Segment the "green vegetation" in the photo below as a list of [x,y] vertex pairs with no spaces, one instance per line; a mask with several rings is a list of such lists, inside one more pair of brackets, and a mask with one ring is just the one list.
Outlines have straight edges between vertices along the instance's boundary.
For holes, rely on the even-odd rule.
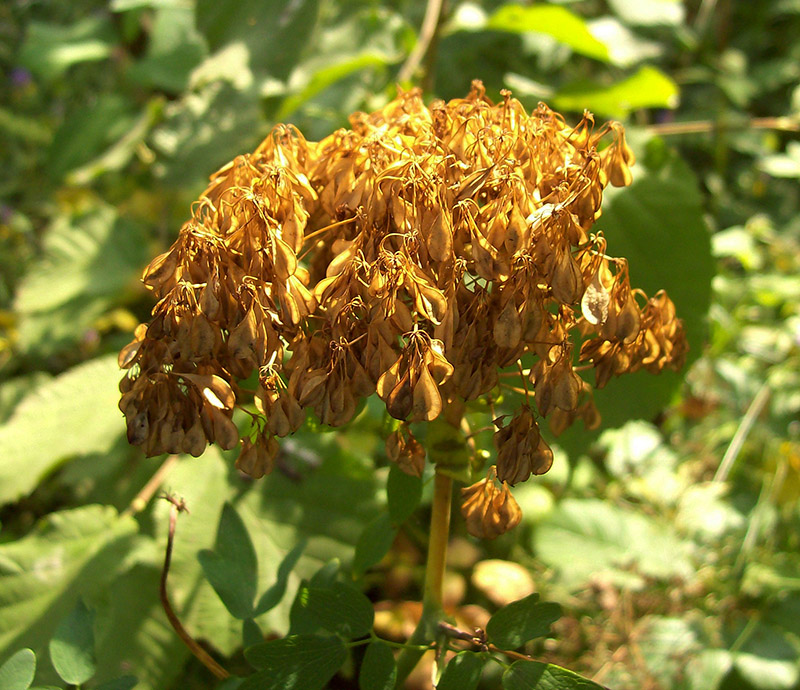
[[[11,1],[0,5],[0,59],[6,76],[0,94],[0,688],[73,686],[99,689],[237,688],[235,678],[218,682],[172,631],[158,595],[172,505],[154,498],[168,490],[190,510],[178,518],[167,591],[188,633],[232,675],[248,678],[237,687],[323,687],[391,689],[398,672],[391,652],[414,630],[421,590],[433,483],[428,470],[420,484],[389,465],[383,446],[389,427],[382,404],[372,399],[344,431],[324,431],[310,423],[283,442],[275,473],[255,482],[234,470],[235,453],[209,448],[202,457],[147,458],[126,443],[116,354],[153,306],[139,278],[146,263],[171,245],[211,172],[261,141],[276,122],[292,122],[312,141],[346,125],[349,112],[374,110],[392,99],[423,24],[423,3],[340,0],[75,0]],[[438,688],[598,688],[575,673],[616,690],[797,690],[800,686],[800,331],[800,76],[800,4],[791,0],[757,3],[704,0],[583,0],[548,4],[454,2],[409,84],[425,84],[431,97],[462,98],[477,77],[495,101],[506,87],[531,110],[542,99],[576,123],[585,109],[624,122],[637,159],[632,186],[607,191],[599,223],[614,254],[630,258],[631,281],[651,295],[665,287],[685,321],[691,351],[684,371],[616,378],[595,396],[604,421],[596,433],[575,427],[556,440],[554,469],[514,490],[524,516],[521,526],[493,541],[474,541],[455,512],[443,603],[458,631],[486,629],[487,643],[531,655],[536,663],[495,655],[503,664],[485,664],[488,651],[457,640]],[[431,687],[428,656],[409,680],[411,688]],[[491,430],[478,430],[475,442],[494,458]],[[315,661],[298,686],[295,673]]]

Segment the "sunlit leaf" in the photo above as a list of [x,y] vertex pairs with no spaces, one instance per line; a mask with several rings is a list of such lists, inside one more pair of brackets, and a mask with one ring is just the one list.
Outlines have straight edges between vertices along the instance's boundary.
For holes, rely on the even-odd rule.
[[587,109],[598,115],[621,118],[627,117],[632,111],[643,108],[674,108],[678,107],[679,89],[673,79],[658,69],[650,66],[643,66],[633,75],[615,83],[605,86],[595,81],[577,82],[563,87],[556,92],[551,100],[552,105],[559,110],[579,112]]
[[96,672],[93,628],[94,620],[94,613],[88,609],[80,598],[72,611],[59,623],[49,644],[50,657],[55,668],[60,677],[66,682],[73,685],[79,685],[90,679]]
[[0,429],[0,488],[0,504],[15,500],[31,492],[43,477],[66,459],[74,455],[107,452],[124,432],[123,417],[116,406],[119,397],[118,384],[120,374],[114,355],[99,358],[73,368],[43,385],[28,396],[17,406],[13,414]]
[[584,20],[579,16],[565,7],[554,5],[539,4],[530,6],[507,4],[495,11],[489,18],[486,28],[514,33],[533,32],[549,35],[578,53],[603,61],[609,61],[609,55],[607,47],[592,35]]
[[602,686],[559,666],[533,661],[516,661],[502,674],[502,690],[605,690]]
[[311,583],[304,583],[299,589],[292,607],[292,633],[301,633],[316,632],[319,628],[339,634],[348,639],[361,637],[371,630],[374,616],[373,607],[368,598],[353,585],[335,581],[329,586],[316,586]]
[[35,675],[36,665],[36,657],[33,651],[27,648],[18,651],[5,661],[0,668],[0,686],[6,690],[27,690],[33,681]]
[[88,17],[69,25],[60,25],[37,22],[33,22],[28,26],[26,39],[21,51],[20,61],[34,72],[48,79],[56,79],[72,66],[79,63],[102,60],[110,56],[112,49],[110,26],[106,20],[96,17]]

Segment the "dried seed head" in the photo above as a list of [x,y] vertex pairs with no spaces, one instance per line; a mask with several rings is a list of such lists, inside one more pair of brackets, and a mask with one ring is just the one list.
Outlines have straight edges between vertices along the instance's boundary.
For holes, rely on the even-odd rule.
[[[340,426],[352,419],[362,400],[376,392],[390,415],[402,421],[442,421],[458,428],[468,404],[508,386],[527,398],[495,434],[501,490],[487,480],[467,511],[473,532],[495,536],[517,522],[520,514],[506,486],[547,470],[553,458],[535,420],[546,416],[558,432],[579,418],[594,428],[600,417],[572,360],[573,342],[580,340],[580,363],[594,367],[597,388],[616,375],[642,368],[652,372],[680,366],[686,355],[685,333],[669,298],[663,292],[650,299],[630,285],[626,260],[610,257],[603,234],[593,231],[606,186],[630,184],[633,155],[618,123],[597,128],[589,113],[574,128],[542,103],[530,114],[507,91],[496,105],[477,81],[466,98],[426,105],[419,90],[406,91],[378,111],[353,115],[350,130],[340,129],[318,142],[307,142],[295,128],[279,124],[253,152],[241,155],[216,172],[172,246],[147,266],[142,279],[155,298],[151,321],[136,328],[135,339],[120,352],[119,363],[127,372],[119,387],[130,440],[150,455],[165,452],[201,453],[209,441],[227,449],[241,443],[233,408],[257,411],[236,465],[256,477],[268,472],[277,451],[276,439],[298,430],[310,410],[323,425]],[[407,472],[420,475],[424,460],[423,449],[404,425],[387,439],[387,454]],[[520,370],[520,386],[507,378]],[[242,381],[258,374],[255,387]]]
[[522,513],[505,482],[498,488],[493,477],[495,467],[491,467],[488,477],[468,487],[462,489],[463,502],[461,511],[466,523],[467,529],[470,534],[478,538],[493,539],[516,527],[522,519]]

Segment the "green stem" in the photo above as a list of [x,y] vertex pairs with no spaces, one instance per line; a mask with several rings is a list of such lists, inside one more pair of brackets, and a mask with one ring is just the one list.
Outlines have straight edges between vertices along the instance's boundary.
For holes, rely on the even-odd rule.
[[451,508],[452,478],[438,471],[435,475],[431,521],[423,597],[423,611],[418,625],[397,661],[397,677],[396,688],[401,688],[405,680],[417,664],[426,650],[418,648],[429,643],[439,636],[438,623],[443,616],[442,597],[442,586],[445,570]]

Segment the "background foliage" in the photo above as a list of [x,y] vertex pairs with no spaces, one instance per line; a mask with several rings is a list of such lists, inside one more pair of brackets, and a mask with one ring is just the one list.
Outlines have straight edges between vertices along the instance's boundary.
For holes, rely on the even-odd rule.
[[[518,490],[524,525],[493,543],[477,543],[456,530],[447,587],[449,604],[463,626],[481,625],[501,606],[536,591],[563,606],[552,637],[528,645],[535,658],[565,665],[613,688],[789,690],[800,687],[800,420],[800,206],[800,146],[795,133],[800,112],[800,3],[738,3],[731,0],[568,0],[550,4],[452,2],[428,69],[433,96],[462,97],[477,77],[495,98],[507,87],[530,108],[541,98],[575,121],[583,109],[627,122],[638,158],[632,187],[608,194],[600,223],[613,254],[630,257],[633,283],[651,292],[666,287],[688,325],[693,363],[679,375],[655,378],[643,373],[610,384],[601,397],[605,431],[596,439],[575,431],[561,439],[553,471]],[[146,459],[124,442],[115,353],[149,312],[151,300],[137,279],[147,259],[168,247],[210,173],[242,151],[252,150],[276,121],[292,121],[314,140],[345,124],[348,112],[379,107],[394,95],[396,76],[415,43],[424,10],[420,3],[341,0],[78,0],[11,0],[0,5],[0,61],[4,70],[0,118],[0,663],[27,688],[35,671],[25,646],[37,651],[36,683],[82,682],[101,687],[147,689],[209,687],[213,682],[169,628],[157,598],[169,505],[133,501],[165,459]],[[284,444],[280,470],[261,482],[248,482],[232,470],[233,458],[215,450],[171,464],[163,486],[181,494],[192,512],[180,520],[170,580],[170,594],[186,626],[235,672],[243,668],[242,627],[222,602],[253,624],[244,636],[309,631],[309,614],[292,610],[297,588],[333,558],[376,605],[375,628],[386,638],[406,633],[417,596],[430,493],[386,506],[387,465],[379,406],[368,406],[346,434],[304,430]],[[258,557],[244,561],[248,597],[232,602],[211,587],[226,555],[214,538],[219,524],[238,524],[225,505],[234,506]],[[386,651],[376,644],[343,666],[334,687],[356,687],[357,664],[379,671]],[[527,670],[512,666],[501,679],[506,688],[525,687]],[[63,666],[63,639],[80,641],[77,667]],[[450,671],[453,688],[472,672],[466,655]],[[485,673],[481,687],[499,687],[500,668]],[[338,667],[343,652],[337,647],[318,651]],[[247,660],[267,673],[267,653]],[[492,453],[490,433],[477,440]]]

